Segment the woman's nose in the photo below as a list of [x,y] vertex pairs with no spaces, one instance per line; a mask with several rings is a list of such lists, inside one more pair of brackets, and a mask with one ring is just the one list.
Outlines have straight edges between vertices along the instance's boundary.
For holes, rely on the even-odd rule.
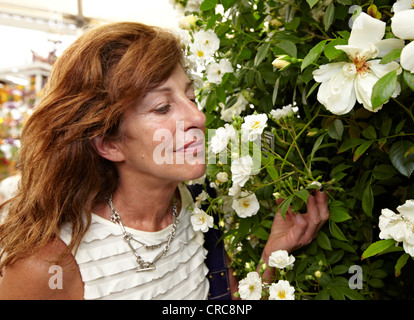
[[186,106],[183,112],[183,119],[185,123],[185,130],[187,130],[193,128],[197,128],[202,130],[205,131],[205,127],[206,117],[204,113],[198,109],[197,105],[192,101],[188,99],[187,98]]

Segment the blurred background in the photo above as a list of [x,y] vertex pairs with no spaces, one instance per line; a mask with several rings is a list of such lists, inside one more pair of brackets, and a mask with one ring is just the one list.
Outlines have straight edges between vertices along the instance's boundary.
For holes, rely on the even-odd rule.
[[179,8],[174,4],[174,0],[0,0],[0,152],[0,203],[2,198],[8,198],[14,189],[17,156],[20,145],[20,133],[26,119],[32,112],[38,98],[40,91],[45,83],[55,59],[60,56],[64,49],[86,30],[92,27],[111,22],[120,21],[133,21],[170,28],[178,28],[178,22],[183,15]]

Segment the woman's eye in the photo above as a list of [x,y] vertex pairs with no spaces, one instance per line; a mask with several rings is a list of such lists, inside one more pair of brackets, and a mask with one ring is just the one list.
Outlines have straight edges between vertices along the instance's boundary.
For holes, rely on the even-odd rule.
[[156,109],[155,110],[157,113],[164,114],[168,112],[171,106],[168,104],[164,105],[163,105]]

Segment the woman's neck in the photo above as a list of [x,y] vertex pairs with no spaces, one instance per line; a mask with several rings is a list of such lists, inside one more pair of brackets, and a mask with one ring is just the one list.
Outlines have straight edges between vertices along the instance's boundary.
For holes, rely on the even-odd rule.
[[[139,230],[144,231],[153,232],[161,230],[168,226],[172,221],[172,214],[173,198],[177,199],[177,212],[181,211],[179,203],[180,197],[178,189],[178,183],[162,184],[138,183],[136,181],[132,184],[125,181],[120,181],[118,188],[112,196],[113,206],[119,214],[123,225]],[[94,208],[94,213],[106,219],[110,219],[111,211],[107,203],[98,207]]]

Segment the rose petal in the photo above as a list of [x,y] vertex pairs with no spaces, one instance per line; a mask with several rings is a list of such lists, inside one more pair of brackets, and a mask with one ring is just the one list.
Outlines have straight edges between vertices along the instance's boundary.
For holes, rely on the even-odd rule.
[[367,43],[375,43],[379,41],[384,37],[385,31],[386,23],[370,16],[362,12],[356,19],[353,25],[350,37],[347,45],[363,48],[367,46]]
[[401,39],[412,40],[414,39],[414,10],[406,10],[396,13],[391,19],[391,25],[392,31],[394,35]]
[[413,41],[410,43],[402,50],[400,59],[401,63],[401,65],[404,69],[408,70],[412,73],[414,73],[414,41]]
[[378,51],[378,57],[383,57],[390,52],[395,49],[400,49],[404,47],[405,43],[405,41],[400,39],[395,38],[391,38],[389,39],[385,39],[375,43],[374,45],[377,47]]
[[328,110],[334,114],[339,115],[346,114],[352,109],[355,104],[356,100],[355,94],[353,88],[354,77],[345,76],[342,70],[334,75],[330,80],[322,83],[319,89],[317,97],[318,101],[325,106]]
[[372,91],[373,87],[379,78],[373,73],[370,72],[362,76],[358,76],[355,82],[355,89],[357,101],[362,104],[368,110],[372,112],[376,112],[382,108],[382,105],[378,107],[373,110],[371,102]]
[[398,12],[410,9],[412,9],[413,0],[397,0],[394,4],[392,8],[392,11],[397,13]]
[[348,45],[337,45],[334,47],[338,50],[341,50],[345,52],[349,57],[355,57],[362,49],[363,48],[359,47]]
[[404,204],[397,207],[398,212],[399,212],[406,218],[412,222],[414,222],[414,200],[407,200]]
[[370,62],[369,60],[370,66],[370,70],[379,78],[383,77],[384,76],[388,73],[394,70],[397,70],[397,74],[401,74],[401,70],[400,66],[397,62],[393,61],[389,63],[385,64],[381,64],[379,60],[371,60]]
[[313,71],[313,74],[315,81],[320,82],[324,82],[329,80],[336,74],[342,70],[343,66],[347,63],[343,62],[336,62],[338,63],[333,63],[322,65],[317,70]]

